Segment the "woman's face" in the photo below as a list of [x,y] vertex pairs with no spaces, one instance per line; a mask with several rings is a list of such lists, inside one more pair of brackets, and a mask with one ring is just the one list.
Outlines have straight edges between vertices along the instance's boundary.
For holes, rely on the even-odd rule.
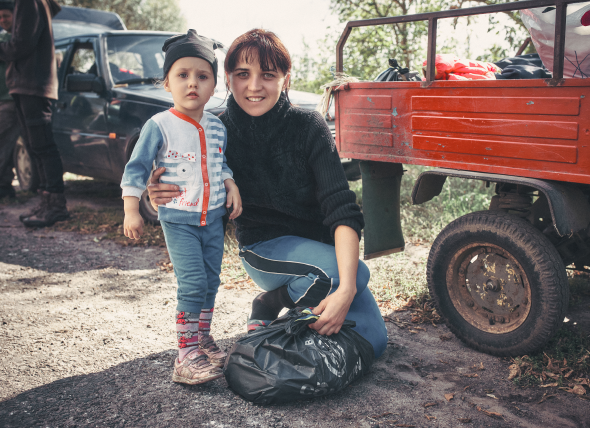
[[230,89],[238,105],[248,114],[255,117],[260,116],[271,110],[278,100],[283,90],[287,87],[289,80],[289,75],[285,75],[280,71],[263,71],[260,66],[258,56],[253,56],[249,64],[243,56],[237,64],[233,72],[226,74]]

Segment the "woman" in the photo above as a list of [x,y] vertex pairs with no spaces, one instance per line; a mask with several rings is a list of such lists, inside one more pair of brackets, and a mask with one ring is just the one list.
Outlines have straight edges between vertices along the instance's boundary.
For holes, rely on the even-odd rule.
[[[224,66],[230,93],[226,110],[220,117],[228,132],[227,161],[242,196],[243,214],[235,220],[237,238],[244,268],[255,283],[266,291],[255,298],[247,328],[251,331],[268,325],[284,307],[315,306],[314,313],[321,316],[311,327],[324,335],[337,334],[346,318],[357,322],[355,330],[371,343],[378,358],[386,348],[387,340],[385,325],[373,296],[367,286],[370,275],[367,266],[359,260],[359,241],[364,223],[355,195],[349,188],[330,130],[320,114],[292,106],[288,98],[291,61],[286,48],[274,33],[256,29],[237,37],[228,51]],[[180,194],[174,185],[157,183],[164,169],[158,169],[154,174],[148,189],[153,204],[164,204]]]

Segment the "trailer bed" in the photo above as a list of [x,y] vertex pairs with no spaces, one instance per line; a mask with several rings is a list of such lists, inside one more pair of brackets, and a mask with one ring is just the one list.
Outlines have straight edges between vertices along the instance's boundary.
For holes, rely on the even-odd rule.
[[341,157],[375,161],[422,165],[588,184],[590,180],[590,101],[590,79],[564,79],[556,87],[547,79],[515,80],[443,81],[423,82],[369,82],[349,83],[337,88],[335,93],[336,117],[336,143]]

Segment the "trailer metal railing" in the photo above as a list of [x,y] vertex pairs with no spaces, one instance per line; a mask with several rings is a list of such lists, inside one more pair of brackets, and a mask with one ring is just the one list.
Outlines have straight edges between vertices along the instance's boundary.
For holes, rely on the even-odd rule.
[[400,23],[405,22],[428,21],[427,67],[425,76],[427,85],[434,81],[435,73],[436,39],[437,35],[437,23],[439,19],[468,16],[543,7],[548,6],[556,6],[556,12],[553,69],[553,76],[550,80],[550,85],[555,86],[563,79],[566,19],[566,9],[568,4],[583,2],[587,0],[531,0],[529,1],[520,1],[495,5],[450,10],[392,17],[352,21],[348,22],[337,44],[336,72],[343,72],[343,52],[344,46],[353,28]]

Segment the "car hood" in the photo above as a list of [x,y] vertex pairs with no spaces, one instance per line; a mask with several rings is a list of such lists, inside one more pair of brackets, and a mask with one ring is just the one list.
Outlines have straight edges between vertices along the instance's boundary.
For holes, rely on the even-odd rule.
[[[128,86],[118,87],[113,89],[116,98],[121,99],[125,99],[168,107],[173,105],[172,95],[168,92],[151,84],[134,84]],[[289,96],[290,100],[293,105],[310,110],[314,110],[322,97],[317,94],[293,90],[289,90]],[[217,92],[208,102],[205,107],[206,111],[211,111],[216,114],[222,111],[226,108],[226,92]],[[332,109],[332,117],[334,117],[334,106]]]
[[[172,107],[173,103],[172,94],[151,84],[135,84],[124,87],[118,87],[113,89],[115,97],[119,99],[127,99],[131,101],[141,102],[166,107]],[[208,102],[205,107],[205,110],[217,112],[225,109],[226,104],[225,99],[225,93],[216,93]]]

